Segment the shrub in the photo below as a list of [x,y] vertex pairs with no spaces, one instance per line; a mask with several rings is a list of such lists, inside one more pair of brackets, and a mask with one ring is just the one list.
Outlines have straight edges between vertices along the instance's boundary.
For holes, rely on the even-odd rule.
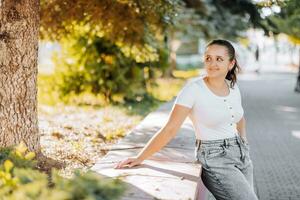
[[71,36],[60,41],[61,49],[54,57],[54,61],[56,69],[53,78],[54,83],[58,86],[61,100],[68,101],[68,96],[78,95],[85,92],[97,95],[102,95],[106,102],[129,101],[143,98],[147,92],[146,85],[153,83],[154,74],[153,69],[162,70],[167,67],[168,61],[168,54],[167,50],[161,47],[155,47],[145,44],[138,46],[129,46],[119,42],[114,43],[90,29],[88,26],[78,26],[75,33]]
[[23,143],[14,148],[2,148],[0,151],[1,162],[0,169],[0,200],[14,200],[18,199],[27,200],[80,200],[84,199],[91,200],[111,200],[118,199],[123,192],[125,188],[119,179],[115,179],[100,177],[100,175],[91,171],[85,173],[77,171],[71,179],[66,179],[58,175],[57,171],[53,169],[50,177],[45,173],[40,171],[35,168],[36,160],[34,160],[34,152],[28,152],[26,147]]

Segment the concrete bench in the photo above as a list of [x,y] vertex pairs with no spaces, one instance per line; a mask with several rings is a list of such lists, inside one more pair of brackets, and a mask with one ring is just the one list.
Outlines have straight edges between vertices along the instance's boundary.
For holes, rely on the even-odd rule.
[[208,195],[210,194],[203,184],[200,177],[201,169],[201,165],[195,162],[194,154],[195,138],[191,122],[188,118],[184,123],[174,139],[169,142],[165,147],[138,166],[128,169],[113,169],[113,166],[119,161],[129,156],[133,156],[137,155],[154,134],[166,123],[174,102],[170,102],[163,105],[156,111],[151,113],[135,128],[124,138],[111,147],[107,155],[97,162],[91,169],[107,177],[120,177],[128,186],[122,200],[147,199],[156,199],[181,200],[195,199],[199,200],[208,199]]

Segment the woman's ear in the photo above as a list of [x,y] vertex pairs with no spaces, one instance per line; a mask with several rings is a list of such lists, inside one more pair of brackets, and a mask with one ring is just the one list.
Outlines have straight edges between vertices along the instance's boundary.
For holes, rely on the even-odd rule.
[[232,70],[236,62],[236,61],[237,60],[233,59],[230,64],[229,70]]

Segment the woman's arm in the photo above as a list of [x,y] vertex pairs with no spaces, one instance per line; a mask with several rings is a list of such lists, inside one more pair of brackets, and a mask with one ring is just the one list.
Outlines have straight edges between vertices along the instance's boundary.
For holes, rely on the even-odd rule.
[[143,161],[162,148],[175,136],[178,130],[181,126],[183,122],[188,115],[191,110],[191,108],[190,108],[176,104],[175,104],[169,116],[169,118],[167,122],[149,141],[137,156],[133,158],[128,158],[125,160],[118,163],[115,167],[116,168],[121,168],[126,166],[131,167],[139,164]]
[[246,121],[244,117],[244,115],[241,120],[237,123],[237,129],[242,139],[246,142],[248,142],[246,136]]

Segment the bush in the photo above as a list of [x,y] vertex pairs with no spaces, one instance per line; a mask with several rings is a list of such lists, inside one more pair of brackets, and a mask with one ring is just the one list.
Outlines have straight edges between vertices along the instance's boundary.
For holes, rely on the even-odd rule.
[[77,170],[72,179],[66,179],[59,176],[57,171],[53,169],[49,178],[46,173],[38,171],[35,167],[34,152],[27,152],[27,147],[23,144],[21,144],[14,148],[4,148],[0,150],[1,161],[0,170],[0,200],[14,200],[18,199],[27,200],[80,200],[84,199],[93,200],[111,200],[118,199],[124,191],[125,188],[119,179],[115,179],[105,178],[94,172],[90,171],[84,173]]
[[68,102],[68,96],[77,95],[85,92],[100,95],[108,102],[125,101],[129,101],[143,98],[147,93],[146,89],[147,84],[153,82],[154,75],[153,70],[167,68],[168,53],[166,49],[160,48],[156,48],[146,44],[138,46],[129,46],[122,43],[123,42],[114,43],[100,35],[95,33],[87,27],[82,27],[78,26],[78,31],[71,36],[60,41],[61,47],[61,51],[54,56],[54,61],[56,69],[53,79],[59,90],[61,99]]
[[30,152],[26,151],[28,150],[26,146],[22,141],[19,145],[14,148],[13,147],[9,147],[1,148],[0,151],[0,164],[3,165],[6,160],[10,160],[14,165],[15,167],[22,168],[35,168],[37,164],[36,160],[32,159],[35,157],[35,153],[34,152]]

